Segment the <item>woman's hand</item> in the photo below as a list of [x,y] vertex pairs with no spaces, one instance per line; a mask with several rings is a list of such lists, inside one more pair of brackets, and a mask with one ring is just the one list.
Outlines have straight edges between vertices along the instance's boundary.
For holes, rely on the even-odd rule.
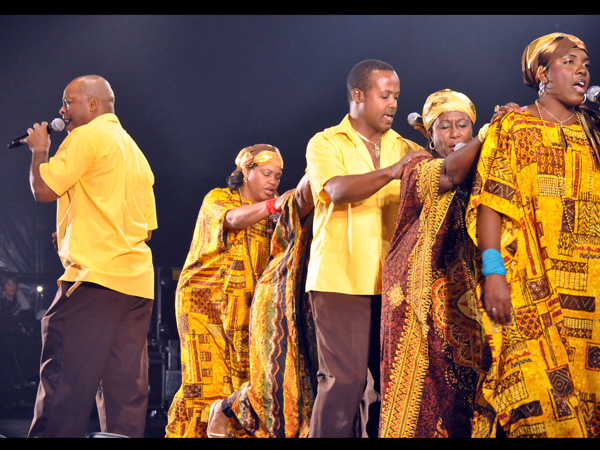
[[510,102],[505,105],[501,106],[497,105],[495,108],[494,113],[490,122],[491,122],[498,117],[502,117],[509,112],[515,110],[521,111],[522,109],[519,105],[513,102]]
[[493,321],[500,325],[509,325],[511,322],[512,306],[511,301],[510,288],[505,275],[495,274],[490,274],[485,279],[483,287],[483,300],[486,312]]
[[275,209],[277,209],[277,211],[281,211],[285,202],[289,197],[289,196],[293,194],[294,190],[295,189],[290,189],[277,198],[274,204]]
[[392,177],[395,179],[401,179],[408,164],[415,158],[426,156],[430,158],[431,154],[425,150],[415,150],[417,151],[410,152],[405,155],[397,162],[390,166]]

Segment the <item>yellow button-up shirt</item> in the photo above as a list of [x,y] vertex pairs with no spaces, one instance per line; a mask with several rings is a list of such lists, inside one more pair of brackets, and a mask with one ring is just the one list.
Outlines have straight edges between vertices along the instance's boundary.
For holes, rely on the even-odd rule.
[[154,273],[151,251],[146,242],[148,231],[157,228],[155,201],[153,190],[154,176],[146,159],[134,141],[125,131],[114,114],[103,114],[85,125],[76,128],[67,136],[54,156],[40,166],[40,173],[43,180],[59,197],[57,201],[57,234],[58,252],[65,270],[60,280],[75,282],[92,282],[123,293],[148,298],[154,298]]
[[[306,291],[336,292],[357,295],[372,295],[381,293],[382,283],[382,268],[394,230],[399,206],[400,180],[394,180],[365,200],[341,205],[333,205],[323,187],[328,180],[336,176],[362,174],[375,170],[371,157],[363,141],[353,129],[347,114],[340,124],[316,134],[307,145],[307,170],[315,200],[313,238],[308,269]],[[381,143],[380,164],[382,168],[392,165],[408,152],[423,149],[419,145],[403,138],[392,129],[383,134]]]

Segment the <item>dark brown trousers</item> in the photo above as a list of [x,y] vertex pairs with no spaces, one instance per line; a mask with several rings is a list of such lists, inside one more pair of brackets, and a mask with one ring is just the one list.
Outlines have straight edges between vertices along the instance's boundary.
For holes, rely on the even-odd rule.
[[315,324],[319,364],[318,375],[317,394],[312,412],[309,437],[377,437],[379,414],[379,340],[381,305],[381,296],[361,296],[323,292],[310,292],[310,299]]
[[84,283],[77,287],[68,298],[65,294],[73,283],[62,282],[52,304],[42,320],[42,347],[40,379],[33,420],[29,433],[29,437],[81,437],[85,435],[95,398],[102,432],[119,434],[131,437],[143,437],[148,404],[148,379],[147,336],[151,315],[153,301],[116,292],[94,284]]

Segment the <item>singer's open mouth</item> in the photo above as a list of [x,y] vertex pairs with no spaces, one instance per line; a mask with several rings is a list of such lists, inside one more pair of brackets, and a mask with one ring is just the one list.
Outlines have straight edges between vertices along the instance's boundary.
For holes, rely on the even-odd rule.
[[586,88],[586,84],[585,80],[578,80],[574,85],[574,87],[578,92],[585,93]]

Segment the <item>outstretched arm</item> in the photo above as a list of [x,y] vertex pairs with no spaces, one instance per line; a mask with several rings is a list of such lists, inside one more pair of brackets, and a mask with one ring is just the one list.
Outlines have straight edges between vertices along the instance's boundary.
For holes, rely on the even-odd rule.
[[390,166],[362,174],[337,176],[330,179],[324,185],[324,189],[334,205],[356,202],[364,200],[374,194],[394,179],[401,179],[405,168],[412,156],[421,152],[410,152],[397,162]]
[[241,230],[253,225],[270,216],[274,212],[269,210],[267,203],[273,200],[272,206],[277,211],[281,211],[283,203],[293,192],[293,190],[289,190],[275,199],[268,200],[241,206],[237,208],[229,210],[225,215],[224,224],[224,229],[232,229]]

